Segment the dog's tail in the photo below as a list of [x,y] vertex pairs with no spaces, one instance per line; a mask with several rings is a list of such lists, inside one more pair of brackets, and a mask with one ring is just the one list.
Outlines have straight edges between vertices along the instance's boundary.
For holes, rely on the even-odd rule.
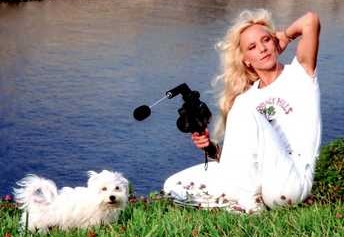
[[16,183],[20,187],[14,189],[14,196],[17,203],[19,203],[21,208],[26,209],[38,205],[48,205],[55,199],[58,194],[57,188],[55,183],[51,180],[40,177],[36,175],[30,174],[21,180]]

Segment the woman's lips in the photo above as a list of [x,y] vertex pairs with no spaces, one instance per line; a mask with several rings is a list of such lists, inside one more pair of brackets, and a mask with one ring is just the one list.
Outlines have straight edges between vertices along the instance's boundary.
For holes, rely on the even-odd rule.
[[271,55],[272,54],[268,54],[266,55],[259,60],[262,61],[269,58]]

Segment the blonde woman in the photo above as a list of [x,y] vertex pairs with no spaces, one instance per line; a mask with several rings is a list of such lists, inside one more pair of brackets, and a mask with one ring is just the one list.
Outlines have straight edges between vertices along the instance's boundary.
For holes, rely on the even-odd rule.
[[[314,168],[321,140],[321,123],[319,93],[316,70],[318,48],[319,44],[320,22],[317,14],[309,12],[300,17],[282,31],[275,31],[269,11],[262,9],[251,11],[243,11],[238,17],[219,46],[222,58],[223,73],[217,78],[217,82],[222,82],[219,98],[220,117],[216,123],[213,140],[223,142],[219,162],[211,162],[207,170],[201,164],[176,173],[166,180],[163,188],[176,202],[204,207],[226,207],[230,210],[238,210],[250,213],[261,209],[267,206],[272,208],[277,206],[302,202],[310,193],[313,180]],[[293,40],[297,41],[296,53],[290,64],[283,65],[277,58]],[[201,149],[208,146],[210,142],[209,131],[204,134],[192,133],[192,139],[196,146]]]

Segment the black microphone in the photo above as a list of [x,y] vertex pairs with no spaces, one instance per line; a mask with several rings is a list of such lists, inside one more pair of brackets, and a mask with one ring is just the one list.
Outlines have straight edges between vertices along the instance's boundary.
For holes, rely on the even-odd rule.
[[133,115],[136,120],[141,121],[145,119],[150,116],[151,112],[151,111],[150,107],[146,105],[143,105],[138,107],[134,110]]

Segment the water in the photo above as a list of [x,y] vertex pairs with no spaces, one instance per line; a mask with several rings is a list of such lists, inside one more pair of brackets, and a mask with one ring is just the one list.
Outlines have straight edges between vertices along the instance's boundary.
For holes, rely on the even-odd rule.
[[[133,183],[135,191],[138,195],[160,190],[165,179],[174,172],[203,161],[203,154],[193,146],[189,134],[183,134],[174,126],[183,100],[179,96],[170,100],[166,100],[152,108],[152,114],[146,121],[138,122],[132,118],[133,109],[142,104],[150,105],[163,96],[166,91],[184,82],[201,93],[201,99],[206,102],[212,111],[216,111],[212,95],[208,93],[211,79],[217,74],[219,61],[214,46],[223,36],[231,19],[242,9],[262,7],[270,9],[276,18],[276,25],[282,27],[309,10],[318,11],[322,21],[322,30],[318,69],[322,94],[323,134],[323,144],[344,135],[344,119],[342,94],[344,90],[343,78],[344,74],[341,63],[344,56],[344,47],[341,41],[344,37],[344,1],[339,1],[267,1],[231,1],[195,0],[187,1],[145,0],[121,1],[117,0],[93,1],[74,1],[61,0],[0,5],[0,195],[10,193],[16,181],[28,173],[34,173],[54,179],[58,186],[71,186],[84,185],[87,179],[86,171],[108,169],[120,171]],[[292,58],[293,47],[283,57],[286,62]]]

